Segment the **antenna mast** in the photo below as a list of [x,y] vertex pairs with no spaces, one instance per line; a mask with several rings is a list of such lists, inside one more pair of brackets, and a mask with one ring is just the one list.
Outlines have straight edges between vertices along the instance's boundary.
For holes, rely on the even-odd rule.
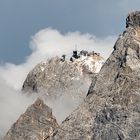
[[75,44],[75,51],[77,51],[77,44]]

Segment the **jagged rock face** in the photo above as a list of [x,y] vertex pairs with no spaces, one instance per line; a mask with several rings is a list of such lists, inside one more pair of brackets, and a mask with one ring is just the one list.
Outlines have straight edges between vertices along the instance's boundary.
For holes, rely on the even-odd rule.
[[90,55],[86,57],[85,56],[81,56],[79,59],[75,60],[74,64],[76,65],[77,63],[77,67],[81,72],[81,74],[97,74],[100,70],[102,66],[103,65],[105,60],[98,54],[94,54],[90,53],[92,54],[89,53]]
[[4,138],[4,140],[42,140],[52,135],[54,129],[58,127],[58,125],[55,118],[54,118],[52,114],[52,110],[47,106],[45,105],[41,99],[37,99],[35,103],[29,107],[28,108],[25,113],[21,115],[17,121],[12,126],[10,130],[9,130]]
[[135,28],[136,27],[140,27],[140,15],[139,11],[135,11],[137,12],[133,12],[129,14],[126,20],[126,27],[131,27]]
[[89,90],[88,95],[84,102],[68,117],[66,119],[56,131],[50,139],[53,140],[70,140],[68,139],[84,140],[140,140],[140,38],[139,34],[140,24],[140,12],[133,12],[128,15],[126,26],[127,25],[126,30],[120,35],[114,47],[114,51],[106,62],[103,66],[96,79],[94,79]]
[[36,66],[28,75],[23,85],[23,91],[26,92],[33,92],[31,91],[37,92],[41,94],[41,93],[47,97],[59,97],[66,94],[74,96],[80,96],[81,98],[85,97],[86,94],[88,90],[91,83],[91,77],[95,75],[99,70],[103,64],[104,60],[101,56],[93,55],[92,56],[84,57],[74,60],[74,62],[68,61],[62,61],[61,58],[57,57],[51,59],[41,63]]

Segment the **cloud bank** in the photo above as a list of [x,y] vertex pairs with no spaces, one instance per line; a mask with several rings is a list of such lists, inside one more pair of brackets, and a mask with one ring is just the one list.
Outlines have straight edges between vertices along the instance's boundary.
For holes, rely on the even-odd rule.
[[34,103],[35,97],[27,97],[22,95],[20,91],[16,90],[8,85],[7,84],[5,80],[0,77],[0,111],[1,109],[0,116],[0,140],[2,136],[5,135],[5,134],[13,123],[14,123],[21,114],[21,113],[25,112],[26,109],[33,101]]
[[[32,37],[31,38],[30,47],[32,51],[32,53],[27,57],[25,62],[19,65],[12,64],[10,63],[6,63],[0,66],[0,108],[1,112],[0,117],[0,136],[5,134],[5,133],[15,121],[16,121],[20,114],[22,114],[26,109],[29,104],[32,104],[35,99],[35,97],[29,97],[23,96],[20,92],[23,83],[28,73],[36,64],[49,58],[58,55],[56,56],[60,56],[65,53],[68,57],[71,53],[75,48],[75,44],[76,45],[78,50],[83,50],[94,51],[99,53],[105,58],[109,57],[110,53],[112,52],[114,43],[116,39],[116,37],[108,37],[101,39],[97,38],[93,35],[86,33],[88,34],[83,34],[77,31],[75,32],[71,32],[64,34],[61,33],[57,30],[49,28],[41,30]],[[62,104],[58,107],[58,103],[54,104],[50,101],[50,105],[56,110],[55,114],[57,119],[57,115],[61,114],[58,110],[58,109],[63,111],[68,110],[69,113],[73,107],[64,108]],[[69,101],[70,106],[74,106],[73,102]],[[65,117],[66,113],[65,112],[63,118]],[[15,51],[15,53],[19,53],[16,50]],[[68,102],[68,101],[64,101],[64,102]]]

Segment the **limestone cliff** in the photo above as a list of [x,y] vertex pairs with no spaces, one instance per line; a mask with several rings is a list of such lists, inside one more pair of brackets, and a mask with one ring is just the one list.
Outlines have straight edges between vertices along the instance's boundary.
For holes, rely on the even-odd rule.
[[98,140],[140,140],[140,34],[140,12],[133,12],[128,15],[126,22],[126,29],[119,37],[114,46],[114,50],[108,59],[103,66],[96,79],[92,84],[89,90],[88,95],[84,102],[68,117],[63,122],[59,128],[58,128],[50,139],[53,140]]
[[85,51],[81,51],[81,54],[71,58],[71,61],[62,59],[63,58],[56,57],[52,58],[40,63],[31,71],[29,73],[23,85],[23,89],[24,93],[28,92],[33,93],[31,92],[36,92],[45,96],[46,97],[50,97],[54,98],[59,97],[63,95],[79,96],[83,99],[85,97],[91,83],[91,78],[96,75],[99,71],[104,62],[104,59],[98,54],[93,52],[87,54],[87,52]]

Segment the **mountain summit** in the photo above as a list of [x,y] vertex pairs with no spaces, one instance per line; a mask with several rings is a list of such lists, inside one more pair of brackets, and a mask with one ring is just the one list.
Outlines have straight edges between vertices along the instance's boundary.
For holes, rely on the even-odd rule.
[[43,100],[42,100],[38,98],[35,102],[35,103],[31,105],[31,106],[27,108],[26,112],[20,116],[18,120],[13,124],[11,128],[7,133],[7,134],[4,138],[4,140],[42,140],[49,136],[51,136],[54,130],[54,129],[58,127],[58,124],[52,114],[52,110],[46,105],[44,104]]

